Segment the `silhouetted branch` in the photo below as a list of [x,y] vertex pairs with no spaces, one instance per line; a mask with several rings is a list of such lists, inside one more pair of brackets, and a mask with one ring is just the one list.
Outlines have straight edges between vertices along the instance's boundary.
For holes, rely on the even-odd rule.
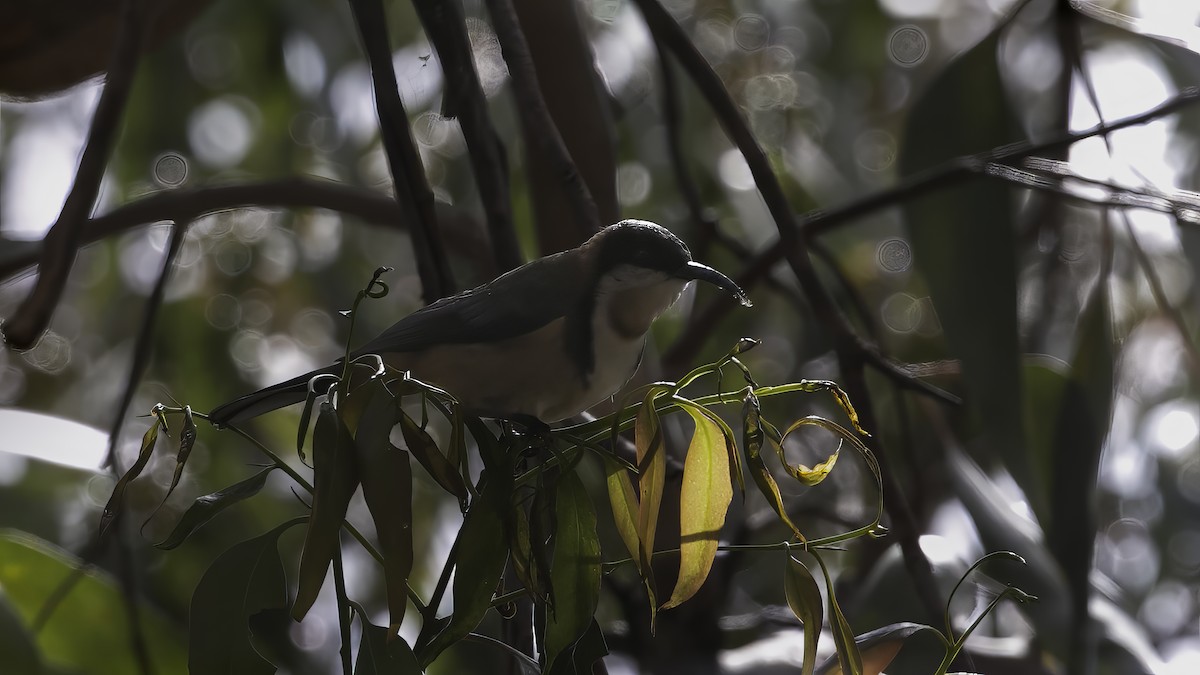
[[123,0],[114,51],[109,64],[107,79],[95,111],[74,182],[56,222],[45,238],[36,286],[2,327],[5,340],[16,349],[26,349],[32,346],[44,331],[60,299],[76,256],[83,227],[95,202],[106,165],[120,128],[120,122],[131,88],[141,48],[143,17],[138,0]]
[[511,0],[487,0],[488,9],[509,71],[518,105],[518,114],[527,119],[525,127],[538,132],[526,134],[529,151],[539,153],[550,163],[570,204],[580,230],[581,239],[587,238],[604,226],[600,219],[598,210],[587,185],[570,155],[543,98],[531,54]]
[[[980,175],[987,175],[987,165],[1014,163],[1042,152],[1056,149],[1109,132],[1149,122],[1200,101],[1200,88],[1191,87],[1174,97],[1140,114],[1096,126],[1084,131],[1061,135],[1041,143],[1019,143],[955,159],[903,180],[899,184],[836,207],[811,211],[802,217],[803,238],[812,238],[861,217],[938,189],[944,189]],[[734,279],[744,288],[750,289],[767,274],[786,254],[791,245],[781,237],[753,257]],[[733,308],[723,298],[714,301],[698,314],[706,323],[698,325],[712,325],[720,321]]]
[[383,145],[395,186],[395,197],[412,225],[411,232],[418,273],[422,281],[424,301],[430,303],[453,292],[455,285],[438,229],[433,194],[428,184],[421,159],[413,141],[406,111],[400,97],[394,70],[385,14],[380,0],[350,0],[350,4],[369,63],[372,76],[376,107]]
[[412,0],[422,23],[437,52],[446,80],[443,107],[444,115],[459,118],[487,221],[497,269],[502,272],[520,265],[522,258],[513,223],[510,198],[510,185],[505,147],[489,118],[486,100],[475,69],[471,45],[466,31],[464,14],[459,0]]

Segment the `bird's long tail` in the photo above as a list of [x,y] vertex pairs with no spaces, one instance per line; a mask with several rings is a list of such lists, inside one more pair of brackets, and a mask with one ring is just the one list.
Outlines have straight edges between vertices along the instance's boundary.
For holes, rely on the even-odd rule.
[[[333,365],[326,368],[315,370],[287,381],[262,389],[219,406],[209,413],[209,421],[218,427],[240,422],[273,410],[304,401],[307,395],[309,381],[316,375],[325,374],[340,374],[341,365]],[[316,389],[323,394],[333,380],[329,379]]]

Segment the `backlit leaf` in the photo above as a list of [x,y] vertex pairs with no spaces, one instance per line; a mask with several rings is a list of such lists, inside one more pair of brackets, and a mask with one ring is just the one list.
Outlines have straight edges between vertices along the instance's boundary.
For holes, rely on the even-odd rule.
[[743,409],[743,446],[745,450],[748,468],[755,483],[764,497],[783,523],[787,525],[797,539],[804,540],[804,536],[793,522],[787,512],[776,481],[764,461],[761,451],[765,436],[760,422],[760,412],[758,399],[751,390],[747,389]]
[[555,660],[581,638],[592,623],[599,597],[601,572],[601,552],[596,527],[596,515],[590,498],[583,484],[576,473],[572,471],[563,474],[557,483],[556,518],[557,527],[551,578],[555,601],[553,609],[547,613],[545,635],[546,671],[552,669]]
[[802,464],[792,465],[787,460],[784,449],[784,443],[789,435],[804,426],[825,426],[817,421],[825,421],[812,415],[797,420],[791,424],[778,440],[772,439],[775,450],[782,464],[791,476],[805,485],[814,486],[822,482],[835,465],[840,453],[841,443],[827,459],[811,468]]
[[650,389],[637,413],[635,424],[635,441],[639,474],[638,489],[639,494],[637,528],[639,545],[638,554],[643,581],[647,589],[651,608],[651,624],[658,610],[657,594],[651,567],[657,524],[665,482],[666,456],[658,414],[654,406],[654,401],[657,389]]
[[823,616],[822,599],[818,584],[806,566],[794,557],[789,555],[784,575],[784,587],[786,600],[793,613],[804,626],[804,647],[802,675],[813,675],[818,643],[822,628]]
[[692,597],[700,588],[709,575],[716,555],[720,534],[732,496],[729,458],[722,429],[707,416],[692,407],[684,407],[695,422],[695,428],[685,461],[680,498],[680,573],[670,600],[664,605],[664,609],[675,607]]
[[[74,584],[32,638],[42,656],[42,665],[46,673],[85,673],[89,675],[126,675],[139,672],[138,662],[130,648],[130,623],[119,586],[108,574],[95,568],[80,569],[82,561],[46,542],[24,533],[4,531],[0,533],[0,604],[10,607],[27,631],[32,631],[33,622],[67,579],[74,578]],[[155,607],[139,602],[139,617],[151,662],[159,673],[181,673],[187,670],[186,633],[182,626],[164,616]],[[5,646],[21,638],[6,627],[0,640],[0,673],[24,673],[17,666],[29,658]]]
[[642,570],[642,564],[637,523],[639,509],[636,495],[628,473],[622,465],[613,459],[605,458],[605,466],[607,477],[607,489],[615,526],[633,561],[638,569]]
[[830,626],[834,641],[838,662],[842,671],[854,675],[863,675],[862,659],[856,643],[854,634],[840,608],[834,591],[833,582],[823,561],[814,551],[812,554],[821,568],[826,585],[829,607]]
[[[908,638],[919,632],[928,632],[937,634],[936,630],[927,625],[905,622],[888,625],[856,637],[855,643],[862,656],[862,666],[864,675],[880,675],[889,666],[901,649]],[[817,672],[821,675],[840,675],[843,671],[836,656],[826,661]]]

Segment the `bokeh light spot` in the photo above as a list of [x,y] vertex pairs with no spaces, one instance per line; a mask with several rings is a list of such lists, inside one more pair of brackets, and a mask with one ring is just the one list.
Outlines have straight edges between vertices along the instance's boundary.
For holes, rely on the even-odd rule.
[[171,188],[180,186],[186,181],[188,174],[188,163],[184,157],[171,151],[158,156],[154,162],[153,169],[153,176],[156,182],[165,187]]
[[742,15],[735,23],[733,31],[735,43],[742,49],[748,51],[755,51],[765,46],[770,38],[770,25],[764,17],[756,14]]
[[910,245],[904,239],[892,238],[879,243],[876,254],[878,264],[884,271],[896,273],[908,270],[912,263],[912,254]]
[[923,30],[915,26],[907,25],[895,29],[888,38],[888,53],[893,62],[903,67],[912,67],[922,62],[928,54],[930,44],[928,37]]

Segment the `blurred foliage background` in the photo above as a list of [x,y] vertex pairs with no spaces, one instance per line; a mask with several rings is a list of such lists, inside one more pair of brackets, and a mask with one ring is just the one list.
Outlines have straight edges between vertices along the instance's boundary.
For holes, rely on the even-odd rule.
[[[893,365],[893,377],[873,368],[852,395],[873,409],[877,449],[894,484],[888,503],[909,513],[912,548],[902,553],[896,536],[854,546],[836,558],[840,597],[856,633],[899,620],[939,623],[912,572],[922,552],[943,598],[971,562],[990,550],[1015,550],[1031,563],[1024,572],[995,573],[1043,599],[1029,608],[1002,607],[982,628],[962,669],[984,672],[1194,673],[1200,666],[1200,461],[1197,406],[1197,169],[1199,117],[1184,106],[1196,98],[1199,3],[1162,0],[967,0],[662,0],[723,84],[764,151],[817,259],[821,285],[854,329]],[[165,290],[145,370],[116,443],[120,467],[130,466],[154,402],[178,400],[200,410],[336,359],[347,328],[340,315],[377,265],[394,265],[389,296],[366,305],[358,335],[373,334],[424,303],[408,228],[395,204],[366,64],[346,2],[216,1],[163,22],[140,61],[95,211],[98,216],[153,198],[188,200],[195,210]],[[48,330],[33,349],[0,351],[0,570],[0,624],[26,632],[74,556],[93,554],[98,566],[50,618],[36,644],[60,672],[137,672],[119,576],[130,580],[157,673],[183,670],[191,591],[219,552],[304,511],[284,475],[169,553],[152,548],[192,499],[251,475],[263,458],[239,438],[203,427],[182,485],[140,533],[130,526],[119,547],[88,551],[114,480],[101,465],[150,294],[159,278],[177,201],[122,220],[80,251]],[[606,221],[635,216],[664,224],[690,243],[696,257],[747,282],[756,307],[725,315],[711,290],[693,291],[655,326],[648,377],[673,376],[722,354],[743,334],[764,340],[746,359],[762,383],[845,378],[845,345],[780,258],[760,262],[780,236],[757,179],[697,88],[673,59],[667,74],[636,2],[592,0],[545,5],[517,1],[548,103]],[[99,28],[38,19],[16,2],[0,2],[4,63],[34,85],[5,79],[0,130],[0,316],[10,317],[33,286],[40,239],[56,218],[73,181],[112,42]],[[798,672],[801,628],[783,608],[781,555],[725,554],[696,607],[668,611],[651,639],[627,579],[607,583],[599,617],[609,643],[608,672]],[[460,290],[497,274],[462,126],[444,113],[445,73],[409,1],[384,2],[399,88],[439,214],[441,233]],[[503,54],[484,3],[463,2],[475,67],[511,171],[511,221],[526,260],[578,243],[577,229],[549,199],[560,187],[532,162]],[[864,476],[843,466],[823,486],[786,493],[794,521],[813,534],[864,518]],[[428,593],[461,521],[452,499],[418,482],[416,589]],[[337,673],[337,625],[328,596],[291,631],[287,673]],[[762,543],[786,538],[764,502],[749,497],[730,516],[729,542]],[[152,514],[175,467],[168,453],[157,456],[127,496],[135,524]],[[378,571],[360,549],[347,547],[350,593],[373,612],[384,612]],[[468,644],[450,651],[430,672],[497,672],[501,657],[488,646]],[[299,414],[290,410],[256,420],[253,432],[271,447],[290,448]],[[28,78],[38,47],[89,66]],[[1063,138],[1170,102],[1180,103],[1106,136]],[[985,582],[950,609],[957,626],[997,590]],[[919,639],[897,661],[895,672],[931,672]],[[675,90],[682,165],[672,159],[666,83]],[[594,72],[569,55],[576,31],[594,56]],[[834,411],[826,401],[791,401],[786,414]],[[95,24],[113,27],[116,1],[96,4]],[[958,406],[916,390],[916,380],[964,399]],[[1026,150],[948,161],[1022,141]],[[679,169],[693,182],[700,210],[689,208]],[[350,518],[368,531],[371,521],[357,501]],[[285,560],[294,560],[300,538],[284,535]],[[809,460],[822,450],[816,439],[794,451]],[[296,176],[355,188],[347,196]],[[480,631],[499,636],[501,620],[493,614]],[[233,186],[247,190],[225,202],[215,191]],[[25,643],[2,636],[0,655]],[[580,94],[596,82],[599,107]]]

